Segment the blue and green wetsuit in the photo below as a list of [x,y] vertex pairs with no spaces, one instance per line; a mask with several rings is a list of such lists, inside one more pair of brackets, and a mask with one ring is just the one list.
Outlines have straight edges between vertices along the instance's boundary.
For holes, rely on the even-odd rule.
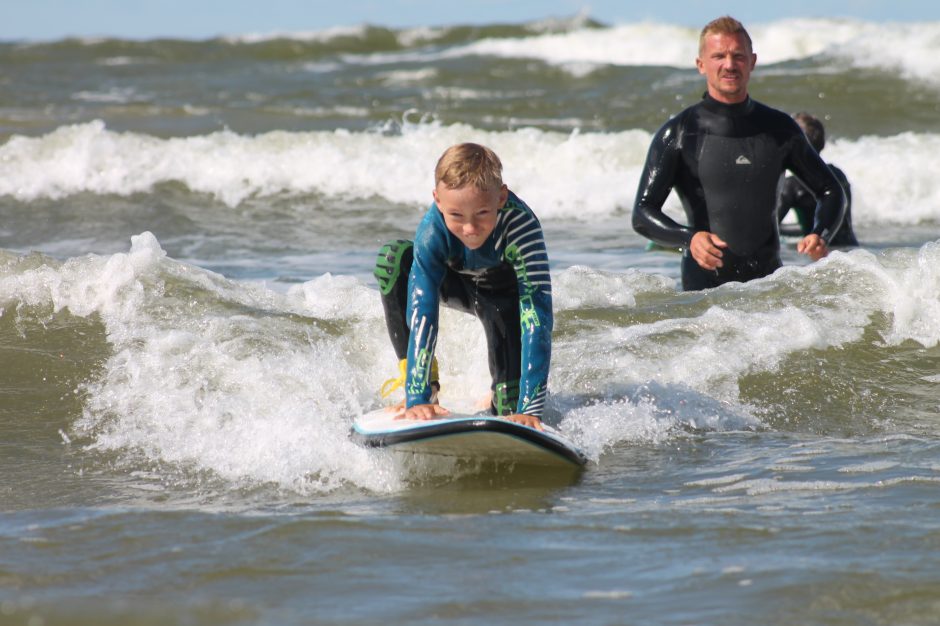
[[434,202],[417,228],[414,242],[400,240],[389,243],[380,250],[375,274],[379,281],[389,334],[399,359],[407,358],[405,390],[407,407],[429,403],[432,392],[431,363],[437,341],[440,303],[476,315],[483,324],[488,346],[493,396],[491,411],[498,416],[519,413],[541,417],[545,406],[550,361],[553,320],[549,263],[541,225],[532,210],[511,191],[506,203],[499,211],[495,228],[483,245],[474,251],[466,247],[447,229],[439,209]]

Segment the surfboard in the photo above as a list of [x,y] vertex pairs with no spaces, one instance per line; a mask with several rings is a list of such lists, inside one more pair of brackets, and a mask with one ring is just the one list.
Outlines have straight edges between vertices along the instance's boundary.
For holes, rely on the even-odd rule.
[[546,424],[542,431],[503,419],[487,415],[452,414],[446,417],[432,420],[395,420],[393,412],[381,408],[356,418],[349,434],[352,438],[367,447],[386,448],[401,452],[506,462],[522,465],[583,467],[587,462],[587,457],[570,441],[555,429]]

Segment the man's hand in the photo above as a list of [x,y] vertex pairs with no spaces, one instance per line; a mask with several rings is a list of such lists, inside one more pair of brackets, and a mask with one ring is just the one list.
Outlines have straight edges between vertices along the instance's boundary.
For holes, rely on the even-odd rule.
[[534,416],[523,414],[511,414],[513,415],[503,416],[503,419],[517,423],[539,430],[544,430],[540,419]]
[[710,270],[714,270],[723,266],[721,258],[723,256],[722,249],[726,248],[728,244],[721,239],[716,235],[707,231],[698,231],[693,236],[690,243],[690,252],[693,258],[703,269]]
[[449,415],[450,411],[438,404],[421,404],[404,409],[392,419],[427,420],[432,420],[444,416]]
[[809,234],[802,239],[797,245],[797,252],[808,255],[813,261],[817,261],[822,258],[827,256],[829,252],[828,247],[823,239],[817,234]]

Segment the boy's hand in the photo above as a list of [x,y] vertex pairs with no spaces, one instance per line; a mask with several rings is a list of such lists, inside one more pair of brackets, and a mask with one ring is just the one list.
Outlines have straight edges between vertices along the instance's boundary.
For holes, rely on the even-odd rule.
[[503,419],[524,425],[540,431],[544,429],[541,420],[537,417],[525,414],[511,414],[513,415],[504,416]]
[[413,406],[403,410],[392,419],[426,420],[433,420],[450,414],[449,410],[437,404],[423,404]]

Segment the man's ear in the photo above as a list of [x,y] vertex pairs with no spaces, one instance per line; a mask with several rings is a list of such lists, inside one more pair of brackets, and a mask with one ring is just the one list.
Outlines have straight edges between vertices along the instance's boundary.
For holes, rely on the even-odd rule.
[[508,186],[505,184],[503,184],[500,190],[500,200],[499,204],[501,209],[505,205],[508,199]]
[[434,200],[435,204],[439,205],[438,195],[436,187],[432,190],[432,196]]

